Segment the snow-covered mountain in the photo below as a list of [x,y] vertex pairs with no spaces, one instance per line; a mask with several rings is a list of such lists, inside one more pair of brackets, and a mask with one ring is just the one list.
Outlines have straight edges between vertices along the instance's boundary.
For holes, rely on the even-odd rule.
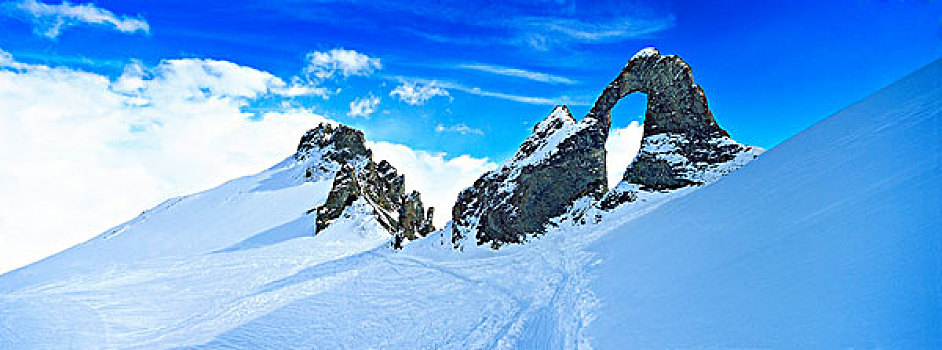
[[[666,161],[675,169],[705,165],[694,172],[671,172],[681,178],[717,173],[716,177],[693,177],[703,185],[647,190],[635,178],[637,196],[604,209],[594,197],[565,204],[563,216],[549,219],[545,234],[524,244],[503,245],[498,251],[471,243],[454,250],[451,226],[418,238],[397,251],[389,245],[405,220],[388,209],[397,204],[399,214],[412,198],[396,190],[399,179],[373,162],[348,141],[358,137],[348,133],[337,139],[324,129],[299,147],[299,153],[260,174],[237,179],[205,192],[171,200],[81,245],[0,277],[0,348],[489,348],[842,347],[942,348],[942,235],[942,150],[942,60],[937,62],[808,129],[731,174],[719,163],[740,166],[742,148],[733,158],[707,164],[676,159],[678,146],[652,130],[645,145],[652,162]],[[337,181],[348,156],[362,160],[347,181]],[[339,215],[322,215],[332,193],[342,205]],[[557,108],[555,120],[571,125]],[[705,142],[724,137],[712,132]],[[407,221],[416,224],[414,207]],[[655,56],[648,51],[639,60]]]

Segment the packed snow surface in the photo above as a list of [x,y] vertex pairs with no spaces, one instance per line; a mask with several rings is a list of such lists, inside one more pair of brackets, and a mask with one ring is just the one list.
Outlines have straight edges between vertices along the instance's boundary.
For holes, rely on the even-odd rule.
[[789,139],[747,166],[712,185],[670,202],[646,215],[617,228],[589,246],[595,260],[588,287],[598,299],[599,307],[591,312],[597,316],[584,333],[597,348],[682,348],[699,347],[776,348],[861,348],[923,349],[942,348],[942,171],[942,60],[929,66]]
[[495,251],[471,246],[460,252],[450,249],[449,227],[396,251],[389,249],[389,237],[359,203],[321,234],[313,236],[313,216],[304,213],[324,201],[332,178],[303,182],[304,163],[291,158],[267,171],[232,181],[209,191],[169,201],[81,245],[37,263],[0,276],[0,349],[56,348],[534,348],[831,348],[835,347],[942,348],[942,238],[940,175],[942,128],[942,60],[801,133],[715,184],[651,201],[636,201],[609,212],[595,225],[560,224],[540,239]]

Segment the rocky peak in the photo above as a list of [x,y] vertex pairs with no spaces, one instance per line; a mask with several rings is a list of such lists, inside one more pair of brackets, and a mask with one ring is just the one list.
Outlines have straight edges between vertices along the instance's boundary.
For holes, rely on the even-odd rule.
[[452,242],[459,249],[464,241],[472,239],[478,244],[490,243],[494,249],[505,243],[521,243],[528,236],[544,232],[547,219],[564,213],[571,202],[585,196],[600,197],[606,189],[604,144],[606,135],[595,123],[576,122],[566,106],[557,106],[549,116],[534,127],[534,132],[521,146],[517,153],[499,168],[484,175],[471,187],[461,192],[452,212],[453,224]]
[[[488,243],[495,248],[505,243],[521,243],[529,236],[541,234],[550,220],[567,212],[577,200],[581,203],[589,202],[606,210],[637,199],[639,191],[668,191],[705,184],[740,167],[758,155],[761,150],[741,145],[730,139],[728,133],[718,125],[709,109],[702,89],[694,81],[689,65],[675,55],[661,55],[655,48],[646,48],[633,56],[615,79],[604,90],[586,117],[579,121],[575,120],[566,106],[557,106],[549,116],[534,127],[533,132],[512,158],[496,170],[487,173],[460,194],[452,212],[453,226],[452,241],[457,249],[473,237],[477,245]],[[646,94],[648,99],[641,150],[627,170],[622,182],[613,190],[607,190],[605,144],[611,124],[611,110],[620,99],[636,91]]]
[[548,117],[536,124],[533,128],[533,134],[538,135],[542,138],[544,138],[554,131],[559,129],[568,124],[573,124],[577,122],[573,117],[567,105],[557,105]]
[[400,249],[404,242],[424,236],[433,231],[432,218],[433,209],[429,208],[427,214],[418,192],[405,193],[405,180],[403,175],[398,174],[397,169],[385,160],[374,162],[371,151],[365,147],[365,138],[361,131],[342,125],[334,126],[327,124],[322,124],[307,132],[302,138],[294,158],[301,160],[308,160],[316,156],[321,158],[311,163],[305,173],[306,177],[313,179],[326,175],[333,175],[333,183],[325,203],[309,211],[316,216],[316,232],[321,232],[352,208],[353,203],[360,200],[366,204],[381,226],[387,229],[394,237],[393,246]]
[[371,151],[366,148],[365,143],[365,138],[362,132],[344,125],[332,125],[327,123],[323,123],[312,129],[306,132],[301,139],[295,155],[296,159],[301,160],[306,158],[313,152],[319,152],[321,157],[325,160],[339,164],[343,164],[348,163],[358,158],[371,158]]

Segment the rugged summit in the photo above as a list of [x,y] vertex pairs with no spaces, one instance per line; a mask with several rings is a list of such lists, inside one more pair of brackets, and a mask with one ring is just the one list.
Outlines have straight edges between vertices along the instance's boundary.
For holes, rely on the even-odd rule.
[[[663,192],[708,183],[740,167],[762,151],[736,143],[717,123],[709,109],[702,89],[694,81],[689,65],[675,55],[661,55],[656,49],[647,48],[634,55],[621,72],[604,90],[586,117],[577,122],[565,106],[557,106],[550,116],[534,127],[533,133],[521,146],[517,153],[499,168],[484,175],[460,194],[452,212],[453,224],[452,241],[457,249],[473,236],[477,245],[488,243],[495,249],[504,243],[520,243],[529,236],[542,233],[550,219],[566,213],[577,199],[586,198],[602,209],[612,209],[623,203],[637,200],[639,192]],[[621,98],[636,92],[646,93],[648,99],[641,150],[627,170],[621,183],[611,191],[607,190],[605,144],[611,124],[610,111]]]
[[323,124],[307,132],[301,140],[294,158],[301,160],[316,156],[324,160],[323,162],[313,162],[305,172],[307,178],[320,178],[321,176],[334,175],[332,186],[325,203],[310,211],[317,214],[316,231],[320,232],[354,206],[366,206],[380,224],[394,236],[393,246],[399,249],[405,241],[422,237],[434,230],[432,223],[433,208],[428,208],[427,215],[421,200],[421,195],[416,191],[406,194],[404,176],[399,174],[393,166],[383,159],[377,163],[373,161],[371,151],[365,147],[365,138],[361,131],[341,125],[335,127],[329,124]]
[[462,240],[474,236],[478,244],[489,243],[495,248],[504,243],[519,243],[529,234],[543,233],[547,219],[563,214],[570,203],[581,197],[587,196],[598,197],[604,194],[606,185],[604,144],[607,136],[607,129],[598,128],[599,123],[575,121],[566,106],[557,106],[550,116],[535,126],[532,134],[521,146],[516,154],[499,168],[484,175],[475,182],[473,186],[461,192],[453,209],[453,243],[457,248]]

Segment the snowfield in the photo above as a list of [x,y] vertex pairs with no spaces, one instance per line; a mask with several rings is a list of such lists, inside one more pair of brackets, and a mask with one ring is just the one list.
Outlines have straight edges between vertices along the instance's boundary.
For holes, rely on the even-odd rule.
[[0,349],[60,348],[455,348],[827,348],[942,348],[942,150],[942,61],[938,61],[782,143],[742,169],[709,186],[656,200],[632,202],[604,215],[599,224],[580,226],[564,222],[537,240],[495,251],[471,246],[460,252],[451,249],[450,227],[413,242],[400,252],[389,249],[389,236],[357,205],[320,235],[314,236],[314,217],[304,213],[324,201],[332,180],[302,181],[307,164],[291,158],[258,175],[237,179],[209,191],[171,200],[81,245],[0,277]]
[[597,317],[585,332],[596,348],[847,348],[942,349],[942,147],[942,59],[813,126],[772,149],[753,162],[712,185],[675,200],[638,219],[628,222],[590,245],[597,263],[590,269],[594,277],[588,286],[598,299]]

